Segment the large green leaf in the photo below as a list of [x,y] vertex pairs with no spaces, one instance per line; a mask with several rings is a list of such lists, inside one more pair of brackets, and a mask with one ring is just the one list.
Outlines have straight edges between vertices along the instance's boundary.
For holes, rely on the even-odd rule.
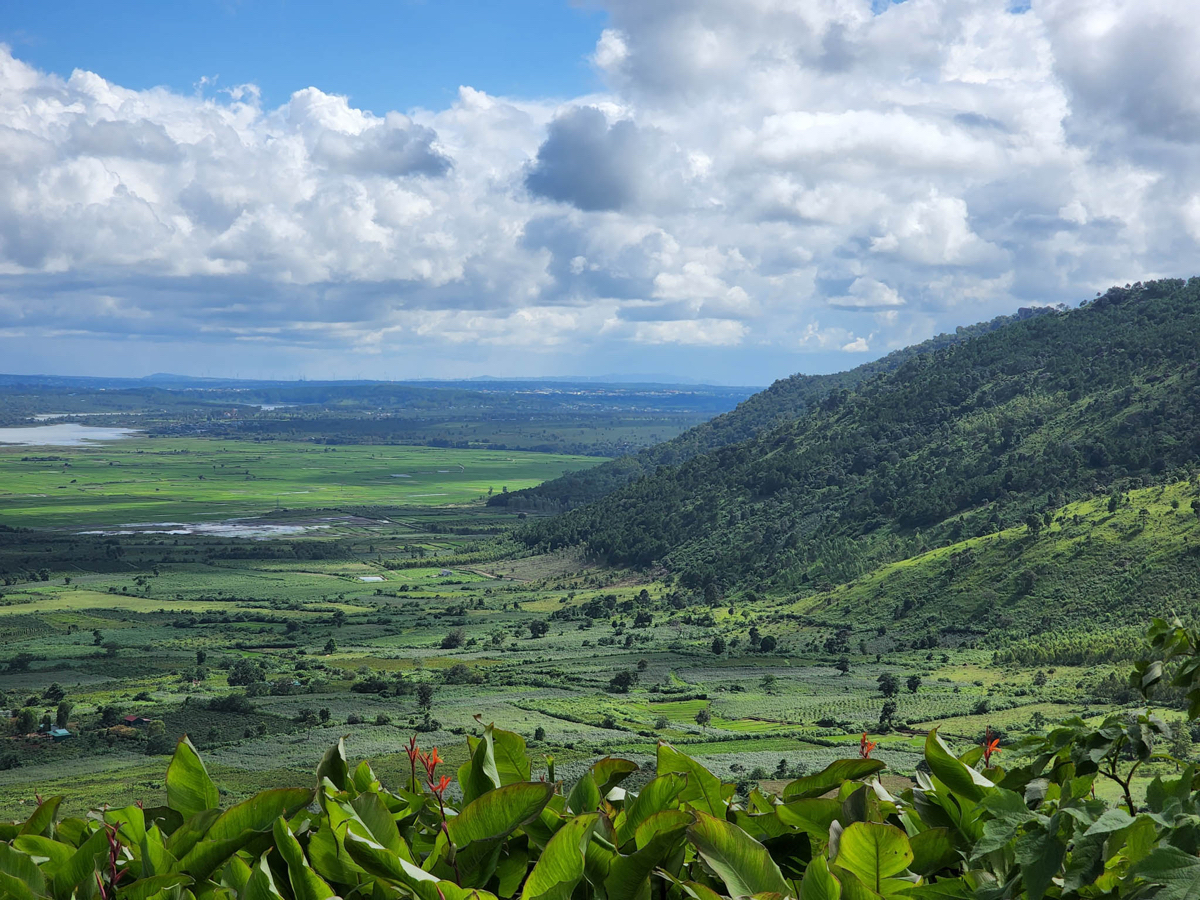
[[485,728],[483,736],[479,739],[467,738],[472,751],[471,758],[459,768],[457,775],[464,802],[468,804],[502,785],[496,762],[493,735],[494,728],[490,725]]
[[801,885],[800,900],[840,900],[842,891],[840,883],[831,873],[823,856],[816,856],[809,865],[805,872]]
[[648,900],[650,893],[650,877],[653,871],[675,852],[692,820],[692,816],[679,810],[667,810],[656,814],[645,821],[639,829],[639,849],[627,856],[618,856],[612,861],[604,886],[608,900]]
[[1128,874],[1130,881],[1137,879],[1160,887],[1154,895],[1155,900],[1196,900],[1200,895],[1200,858],[1172,846],[1160,846],[1131,868]]
[[961,859],[950,830],[945,828],[931,828],[911,836],[910,843],[913,855],[913,860],[909,867],[914,872],[922,876],[931,875]]
[[180,860],[179,868],[199,880],[206,879],[235,853],[246,848],[260,835],[270,833],[276,820],[281,816],[289,817],[309,804],[312,798],[312,790],[291,788],[264,791],[228,809],[215,820],[204,835]]
[[780,821],[787,825],[804,831],[820,839],[827,838],[830,823],[839,817],[842,811],[842,803],[834,799],[817,797],[793,801],[775,807],[775,814]]
[[966,765],[953,755],[935,728],[928,733],[925,743],[925,759],[935,777],[953,792],[976,802],[981,801],[994,786],[992,782],[974,769]]
[[31,900],[45,892],[45,881],[42,873],[31,857],[0,842],[0,895],[18,900]]
[[606,797],[613,788],[630,775],[639,770],[639,766],[631,760],[606,756],[592,765],[590,772],[602,797]]
[[[905,872],[915,857],[905,832],[892,825],[866,822],[856,822],[843,829],[839,840],[836,864],[857,876],[867,888],[879,894],[895,893],[902,886],[893,883],[898,875]],[[903,887],[911,887],[911,882],[904,882]]]
[[277,887],[264,854],[252,867],[252,872],[243,889],[241,900],[285,900]]
[[652,778],[638,794],[627,796],[624,809],[615,822],[619,844],[623,845],[633,838],[639,823],[660,811],[678,807],[678,798],[688,783],[686,775],[679,773],[673,773]]
[[83,882],[93,879],[98,866],[107,861],[109,850],[108,834],[106,830],[100,829],[95,832],[60,866],[56,869],[53,879],[53,895],[60,900],[66,900]]
[[565,823],[548,842],[534,868],[527,879],[521,895],[522,900],[568,900],[584,874],[584,849],[597,822],[597,816],[593,814],[574,817]]
[[493,757],[501,786],[509,784],[530,781],[532,767],[526,751],[526,741],[518,734],[489,725],[485,733],[490,729],[493,746]]
[[41,802],[26,822],[22,824],[18,834],[25,835],[50,835],[53,824],[63,797],[55,796]]
[[765,892],[788,894],[790,888],[764,846],[738,827],[721,819],[697,811],[695,821],[688,829],[688,835],[697,852],[725,884],[731,896],[735,898]]
[[127,885],[120,890],[119,895],[120,900],[152,900],[161,896],[165,898],[170,895],[164,893],[176,888],[190,886],[194,882],[189,876],[182,874],[169,874],[140,879]]
[[598,808],[602,797],[591,771],[584,773],[577,782],[567,798],[567,806],[570,811],[576,814],[595,812]]
[[336,895],[328,884],[310,867],[304,855],[303,850],[284,818],[280,817],[274,822],[273,833],[276,848],[287,867],[289,880],[295,900],[329,900]]
[[317,783],[321,784],[324,779],[328,779],[339,791],[346,791],[351,785],[348,766],[343,739],[339,738],[336,744],[329,748],[324,755],[317,769]]
[[202,811],[218,808],[219,802],[219,792],[206,770],[195,748],[185,735],[179,742],[167,772],[166,781],[168,806],[182,815],[185,820]]
[[818,797],[840,787],[844,782],[863,779],[884,769],[885,765],[882,761],[873,759],[845,759],[835,761],[820,772],[791,781],[784,789],[783,798],[787,801]]
[[554,786],[547,783],[527,782],[502,787],[483,795],[463,808],[459,815],[448,820],[447,825],[451,839],[457,847],[463,848],[472,842],[503,839],[515,830],[538,816],[554,794]]
[[662,776],[673,773],[687,775],[687,783],[678,798],[696,809],[717,817],[724,817],[728,802],[735,789],[735,785],[724,785],[718,778],[697,762],[664,742],[660,742],[657,751],[657,775]]

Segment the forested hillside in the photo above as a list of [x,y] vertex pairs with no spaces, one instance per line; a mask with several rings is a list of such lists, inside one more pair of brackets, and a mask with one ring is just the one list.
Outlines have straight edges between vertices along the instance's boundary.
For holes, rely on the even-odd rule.
[[899,350],[849,371],[825,375],[796,375],[780,380],[744,401],[734,409],[697,426],[673,439],[585,471],[570,473],[533,488],[494,495],[488,505],[540,512],[560,512],[592,502],[641,477],[652,474],[661,466],[678,465],[701,454],[748,440],[770,428],[797,418],[835,391],[847,391],[873,376],[892,371],[919,355],[950,346],[1022,320],[1050,313],[1050,308],[1022,309],[1018,316],[1002,316],[987,322],[960,328],[953,334],[941,334],[919,344]]
[[626,485],[595,504],[525,526],[519,537],[527,546],[549,548],[578,545],[613,563],[638,566],[665,565],[687,584],[818,590],[934,547],[1026,522],[1035,529],[1067,501],[1188,476],[1200,457],[1200,338],[1200,277],[1115,288],[1077,309],[1010,323],[983,335],[908,359],[895,370],[867,378],[852,390],[831,390],[807,415],[778,425],[747,441],[709,452]]

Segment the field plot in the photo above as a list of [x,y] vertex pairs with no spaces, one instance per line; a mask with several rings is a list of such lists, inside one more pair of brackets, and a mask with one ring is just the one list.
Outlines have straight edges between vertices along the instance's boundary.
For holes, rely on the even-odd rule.
[[[862,732],[870,732],[898,776],[914,772],[924,731],[934,726],[964,747],[990,726],[1007,741],[1068,713],[1098,715],[1121,702],[1112,665],[995,664],[992,651],[965,645],[929,649],[897,646],[873,626],[851,638],[836,623],[836,613],[870,585],[809,599],[724,597],[634,572],[606,568],[580,551],[521,555],[504,534],[521,519],[481,502],[488,492],[516,489],[597,459],[503,452],[171,439],[130,440],[88,449],[0,451],[0,617],[0,705],[13,711],[0,745],[0,816],[17,816],[35,793],[62,792],[73,814],[89,803],[158,797],[166,754],[185,732],[202,749],[221,788],[233,799],[263,787],[306,781],[325,746],[344,734],[351,755],[369,757],[379,774],[399,780],[408,764],[401,747],[416,730],[455,764],[465,757],[466,737],[490,720],[525,735],[535,755],[549,754],[568,777],[605,752],[648,761],[661,738],[685,747],[715,771],[744,784],[797,775],[856,752]],[[63,721],[73,736],[57,744],[36,732],[40,721]]]

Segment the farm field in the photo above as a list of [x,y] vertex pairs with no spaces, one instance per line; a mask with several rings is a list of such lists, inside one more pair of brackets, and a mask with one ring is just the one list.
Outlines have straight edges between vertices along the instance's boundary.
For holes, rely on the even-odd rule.
[[[994,652],[966,641],[930,652],[874,632],[864,641],[848,639],[830,615],[873,589],[868,579],[846,593],[806,600],[729,598],[593,563],[580,551],[515,556],[501,536],[518,518],[484,503],[488,490],[518,489],[595,458],[402,447],[336,447],[178,439],[133,439],[88,449],[0,450],[0,523],[25,530],[1,532],[0,690],[14,717],[0,752],[0,814],[17,816],[35,793],[65,792],[69,809],[157,796],[168,750],[185,732],[203,751],[218,782],[232,797],[302,778],[325,746],[344,736],[349,754],[368,758],[385,777],[408,765],[401,748],[416,729],[455,763],[465,758],[465,737],[490,720],[516,730],[568,775],[605,752],[649,760],[660,738],[680,745],[725,777],[746,782],[787,776],[853,753],[864,730],[880,741],[876,754],[901,775],[914,772],[924,731],[935,726],[953,742],[972,743],[989,726],[1009,740],[1066,714],[1097,716],[1114,707],[1112,666],[994,665]],[[61,718],[74,736],[58,744],[21,729],[20,716]],[[880,727],[885,673],[899,684],[888,728]],[[151,521],[224,527],[135,527]]]

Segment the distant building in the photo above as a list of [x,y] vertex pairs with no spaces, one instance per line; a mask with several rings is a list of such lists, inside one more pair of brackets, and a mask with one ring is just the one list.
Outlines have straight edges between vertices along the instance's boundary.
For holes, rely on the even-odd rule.
[[151,720],[148,718],[134,714],[124,716],[123,721],[124,724],[131,727],[142,727],[149,724]]
[[72,732],[64,728],[55,726],[51,728],[48,733],[51,738],[54,742],[59,742],[74,736]]
[[453,575],[452,571],[448,569],[441,569],[438,573],[439,577],[444,577]]

